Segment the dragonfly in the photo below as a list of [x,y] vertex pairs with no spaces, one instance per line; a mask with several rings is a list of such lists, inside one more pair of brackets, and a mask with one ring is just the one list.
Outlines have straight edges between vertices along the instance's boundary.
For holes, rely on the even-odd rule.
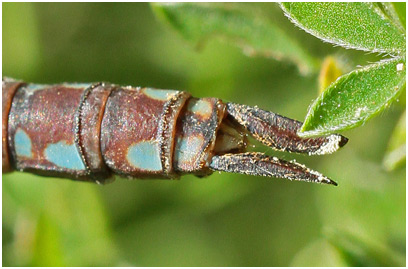
[[331,154],[345,145],[349,139],[341,135],[337,134],[312,138],[303,138],[297,135],[302,123],[260,108],[223,101],[217,98],[196,98],[184,91],[115,85],[108,83],[64,83],[53,85],[33,84],[4,77],[2,84],[2,161],[3,174],[15,170],[33,173],[45,176],[68,178],[79,181],[87,181],[100,184],[112,181],[114,175],[134,179],[177,179],[186,174],[193,174],[199,177],[207,176],[216,171],[337,185],[333,180],[295,161],[287,161],[259,152],[249,152],[249,136],[274,150],[311,155]]

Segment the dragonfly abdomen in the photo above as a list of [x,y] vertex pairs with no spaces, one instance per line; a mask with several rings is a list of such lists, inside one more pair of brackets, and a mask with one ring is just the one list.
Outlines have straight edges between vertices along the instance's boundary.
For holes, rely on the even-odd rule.
[[[210,161],[212,148],[214,147],[216,132],[224,114],[224,105],[216,98],[194,99],[186,92],[171,90],[159,90],[147,88],[122,87],[100,83],[98,84],[22,85],[15,91],[8,117],[8,143],[12,166],[17,170],[34,172],[42,175],[67,177],[82,180],[102,182],[111,177],[111,172],[130,178],[176,178],[183,173],[210,174],[211,170],[205,168]],[[16,82],[6,82],[6,92],[11,91]],[[175,129],[178,122],[179,130]]]
[[313,138],[301,138],[297,133],[302,123],[256,107],[231,103],[224,103],[216,98],[195,98],[183,91],[134,87],[124,87],[103,83],[90,84],[66,83],[55,85],[28,84],[5,78],[3,82],[3,126],[2,130],[3,150],[3,173],[15,170],[31,172],[46,176],[63,177],[99,183],[105,183],[114,173],[129,178],[163,178],[172,179],[188,173],[200,176],[205,176],[217,171],[283,178],[302,181],[332,184],[337,184],[328,178],[294,161],[289,162],[257,152],[247,152],[247,136],[251,135],[258,142],[277,150],[312,155],[331,154],[346,144],[349,139],[337,134]]

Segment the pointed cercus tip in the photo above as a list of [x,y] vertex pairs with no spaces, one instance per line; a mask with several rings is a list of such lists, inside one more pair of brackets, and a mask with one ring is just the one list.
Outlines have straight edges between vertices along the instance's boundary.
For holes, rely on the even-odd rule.
[[349,139],[345,137],[340,135],[341,137],[341,141],[340,139],[339,146],[340,148],[346,145],[347,144]]
[[347,144],[348,140],[347,138],[341,135],[337,134],[333,134],[325,137],[321,137],[322,141],[321,145],[317,148],[313,150],[312,150],[307,154],[312,155],[322,155],[331,154],[337,151],[345,145]]
[[338,184],[334,181],[330,179],[326,179],[328,180],[323,183],[329,184],[334,186],[338,186]]
[[316,171],[311,170],[307,168],[306,169],[308,176],[308,180],[306,181],[310,181],[315,183],[326,184],[336,186],[338,186],[338,184],[334,181],[327,177]]

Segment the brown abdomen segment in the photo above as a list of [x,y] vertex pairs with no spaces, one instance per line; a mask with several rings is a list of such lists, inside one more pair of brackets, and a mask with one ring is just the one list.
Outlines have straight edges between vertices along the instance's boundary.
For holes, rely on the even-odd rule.
[[174,154],[174,164],[176,169],[182,173],[192,173],[199,176],[204,176],[212,173],[209,167],[213,153],[217,132],[224,117],[225,110],[225,106],[218,98],[191,98],[186,106],[186,108],[180,116],[177,123],[176,144]]
[[131,178],[170,178],[177,177],[178,173],[173,169],[173,152],[176,121],[185,103],[189,97],[188,93],[171,90],[158,90],[147,88],[134,88],[129,87],[118,89],[112,92],[107,103],[102,123],[101,144],[102,154],[107,165],[114,173]]
[[89,173],[83,157],[76,141],[77,123],[76,117],[84,90],[90,86],[89,84],[79,84],[45,85],[29,84],[29,85],[19,88],[14,96],[9,115],[8,130],[8,141],[13,161],[14,166],[17,170],[33,172],[48,176],[63,176],[85,180],[88,178]]

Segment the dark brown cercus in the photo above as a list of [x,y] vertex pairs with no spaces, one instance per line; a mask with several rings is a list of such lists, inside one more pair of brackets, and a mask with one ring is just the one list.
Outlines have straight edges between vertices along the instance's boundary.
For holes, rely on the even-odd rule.
[[294,161],[287,161],[283,160],[256,152],[246,152],[248,153],[234,154],[227,154],[220,156],[214,156],[210,165],[210,167],[216,170],[234,173],[237,173],[249,175],[285,178],[291,180],[303,181],[336,185],[336,183],[318,172],[312,170]]
[[244,105],[229,103],[227,105],[227,111],[230,116],[245,128],[259,141],[264,144],[276,150],[299,153],[305,153],[311,155],[320,155],[333,153],[346,144],[348,139],[343,136],[335,134],[316,138],[302,138],[297,135],[297,131],[301,128],[302,124],[301,122],[281,116],[272,112],[263,110],[256,107],[251,107]]
[[314,138],[301,138],[296,134],[302,123],[255,107],[223,102],[216,98],[194,98],[182,91],[113,85],[106,83],[66,83],[54,85],[27,84],[19,81],[4,79],[2,84],[3,90],[2,146],[3,172],[8,172],[14,169],[49,176],[70,178],[76,180],[105,183],[115,174],[129,178],[159,178],[174,179],[188,173],[204,177],[215,171],[220,171],[336,185],[332,180],[294,161],[287,161],[255,152],[247,152],[247,135],[251,136],[265,145],[277,150],[314,155],[333,153],[347,143],[347,138],[337,134]]

